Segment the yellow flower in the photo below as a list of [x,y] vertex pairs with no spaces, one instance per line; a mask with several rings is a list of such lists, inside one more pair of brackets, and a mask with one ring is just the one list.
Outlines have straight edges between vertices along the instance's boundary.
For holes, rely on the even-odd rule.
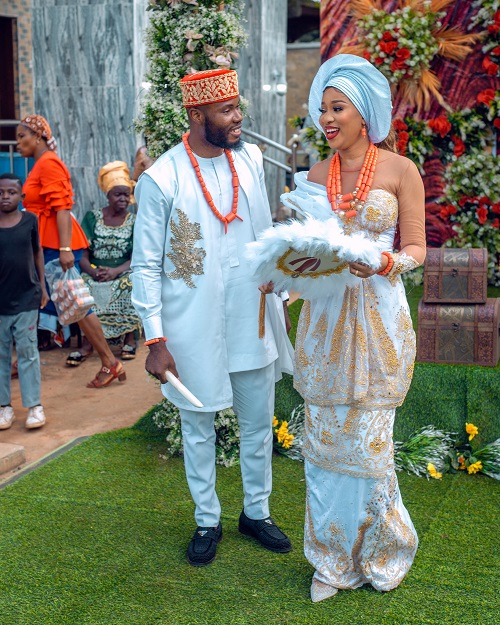
[[279,423],[275,415],[273,418],[272,426],[274,427],[278,426],[278,422]]
[[466,423],[465,426],[466,431],[469,436],[469,441],[471,441],[478,433],[478,428],[474,425],[471,423]]
[[469,465],[467,469],[469,474],[474,474],[481,470],[483,465],[481,461],[478,461],[474,463],[470,465]]
[[428,463],[427,468],[428,471],[431,477],[435,479],[439,479],[442,477],[442,473],[438,472],[435,467],[432,463]]

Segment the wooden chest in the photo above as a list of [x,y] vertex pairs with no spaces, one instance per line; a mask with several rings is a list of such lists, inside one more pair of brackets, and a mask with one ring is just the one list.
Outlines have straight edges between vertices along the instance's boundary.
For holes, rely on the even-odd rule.
[[427,254],[424,267],[424,291],[423,300],[427,303],[485,303],[487,298],[487,282],[488,256],[486,248],[449,249],[439,248],[432,248],[427,250]]
[[500,357],[499,325],[500,315],[500,298],[488,298],[485,304],[468,305],[430,304],[425,303],[421,300],[418,306],[417,361],[456,364],[473,364],[485,366],[496,366]]

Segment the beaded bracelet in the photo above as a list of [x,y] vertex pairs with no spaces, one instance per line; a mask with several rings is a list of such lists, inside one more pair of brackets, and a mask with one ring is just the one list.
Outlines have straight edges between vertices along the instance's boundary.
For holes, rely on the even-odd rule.
[[377,275],[385,276],[389,274],[392,269],[394,264],[394,260],[392,256],[393,255],[388,252],[383,251],[382,254],[388,258],[388,262],[386,267],[384,270],[377,272]]
[[157,343],[159,343],[162,341],[167,342],[167,338],[165,337],[161,337],[152,339],[149,340],[144,342],[144,345],[147,346]]

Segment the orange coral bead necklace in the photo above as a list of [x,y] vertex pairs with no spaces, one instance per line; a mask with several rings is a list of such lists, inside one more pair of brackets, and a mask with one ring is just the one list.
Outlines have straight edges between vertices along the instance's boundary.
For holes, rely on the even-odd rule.
[[224,224],[225,233],[227,234],[228,224],[236,218],[243,222],[241,217],[237,215],[239,184],[238,176],[234,164],[234,158],[231,150],[224,149],[232,174],[233,201],[231,210],[225,217],[219,212],[214,203],[211,195],[207,188],[201,173],[198,161],[194,155],[188,141],[190,132],[187,132],[183,135],[182,140],[203,192],[203,194],[214,215]]
[[341,167],[340,156],[337,151],[331,159],[327,181],[327,196],[333,210],[338,211],[340,215],[349,218],[354,217],[365,201],[370,190],[373,181],[375,169],[378,157],[378,150],[371,141],[356,183],[355,189],[352,193],[342,194],[341,183]]

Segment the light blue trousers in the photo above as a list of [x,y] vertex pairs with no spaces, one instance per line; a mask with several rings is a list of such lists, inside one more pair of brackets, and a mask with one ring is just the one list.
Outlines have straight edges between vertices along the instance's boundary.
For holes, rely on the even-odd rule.
[[37,340],[38,309],[19,313],[15,315],[0,315],[0,405],[8,405],[11,401],[11,373],[13,340],[15,340],[18,365],[19,380],[23,406],[29,408],[40,404],[40,387],[41,383],[40,362]]
[[[240,463],[244,496],[243,505],[246,515],[252,519],[263,519],[270,515],[268,501],[272,487],[272,455],[273,449],[272,422],[274,414],[275,368],[274,363],[261,369],[230,374],[233,393],[233,408],[237,416],[240,429]],[[198,526],[215,527],[219,523],[221,508],[216,492],[215,448],[216,436],[214,426],[215,412],[198,412],[180,409],[183,437],[185,470],[190,491],[195,504],[195,519]]]

